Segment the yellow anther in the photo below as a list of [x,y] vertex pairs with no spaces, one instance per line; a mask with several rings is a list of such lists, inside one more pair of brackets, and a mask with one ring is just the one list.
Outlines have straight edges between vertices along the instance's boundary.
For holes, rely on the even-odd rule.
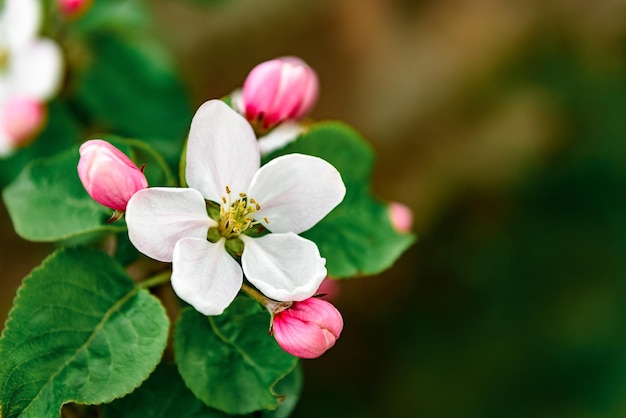
[[[233,201],[230,195],[231,191],[230,187],[226,186],[227,196],[222,196],[222,204],[220,208],[220,220],[218,228],[221,235],[226,238],[232,238],[244,232],[245,230],[253,227],[260,223],[249,215],[261,209],[261,205],[252,198],[249,198],[246,193],[238,193],[238,198]],[[265,223],[269,223],[268,218],[264,218]]]
[[250,204],[254,205],[254,206],[256,210],[257,211],[261,209],[261,207],[258,202],[257,202],[252,198],[249,199]]

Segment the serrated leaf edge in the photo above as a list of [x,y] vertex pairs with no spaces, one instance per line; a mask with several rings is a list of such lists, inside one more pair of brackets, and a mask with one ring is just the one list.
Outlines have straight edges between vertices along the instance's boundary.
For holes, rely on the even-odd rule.
[[[148,293],[148,295],[158,301],[158,299],[153,296],[146,290],[139,286],[135,286],[125,295],[120,299],[108,310],[89,337],[75,352],[46,382],[39,391],[32,399],[26,408],[22,409],[22,413],[27,410],[40,395],[45,387],[69,365],[77,356],[81,352],[93,341],[97,332],[101,330],[106,322],[116,310],[141,291]],[[35,272],[45,268],[45,266],[58,257],[63,253],[68,252],[68,249],[61,249],[48,258],[38,267],[32,270],[18,291],[14,300],[14,304],[10,314],[0,338],[1,341],[5,336],[5,332],[9,329],[13,321],[13,317],[11,314],[19,305],[19,300],[21,294],[27,286],[27,279],[32,276]],[[156,368],[157,363],[144,380],[128,392],[109,398],[102,400],[101,403],[107,403],[124,396],[133,391],[143,383]],[[59,413],[63,405],[76,401],[76,399],[70,399],[62,403],[59,407]],[[2,406],[0,403],[0,418],[2,418]],[[160,308],[165,312],[161,303],[159,303]],[[5,387],[1,387],[4,393]],[[13,371],[8,374],[10,376]]]

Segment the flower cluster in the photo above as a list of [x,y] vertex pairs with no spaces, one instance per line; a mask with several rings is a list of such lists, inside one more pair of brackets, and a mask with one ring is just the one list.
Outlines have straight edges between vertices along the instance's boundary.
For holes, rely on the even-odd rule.
[[[18,235],[30,241],[56,243],[55,251],[25,279],[0,339],[0,416],[90,415],[93,411],[116,417],[120,409],[143,411],[148,401],[160,411],[183,392],[196,408],[230,416],[289,415],[295,404],[300,379],[297,358],[316,358],[334,346],[343,331],[344,317],[330,302],[338,299],[340,279],[383,272],[412,242],[412,212],[401,204],[389,204],[373,196],[370,185],[373,151],[357,131],[341,121],[314,121],[309,116],[319,96],[318,74],[300,58],[285,56],[254,66],[239,89],[220,100],[208,100],[193,113],[185,86],[168,55],[145,29],[150,27],[143,1],[43,0],[0,0],[0,184],[4,203]],[[64,57],[53,39],[62,42]],[[90,136],[105,129],[104,136]]]
[[[244,280],[260,291],[272,315],[274,334],[280,346],[298,357],[317,357],[332,346],[344,326],[339,312],[328,302],[312,298],[327,275],[325,261],[315,243],[298,235],[314,226],[344,199],[346,190],[339,172],[328,162],[310,155],[291,154],[278,157],[261,166],[262,151],[254,127],[271,128],[278,124],[301,117],[309,110],[317,95],[317,77],[301,60],[285,58],[262,64],[252,72],[244,86],[245,117],[220,100],[209,100],[198,109],[192,121],[186,149],[185,188],[149,187],[141,170],[117,148],[102,140],[91,140],[82,145],[78,173],[85,188],[94,200],[116,211],[115,220],[125,211],[129,239],[138,250],[155,260],[172,263],[171,286],[179,297],[204,315],[221,315],[243,287],[251,290]],[[269,307],[282,303],[279,312]]]
[[17,148],[26,144],[40,129],[45,119],[45,110],[43,103],[55,94],[60,84],[63,67],[60,49],[52,40],[38,37],[42,11],[39,0],[5,0],[0,12],[0,156],[8,156]]

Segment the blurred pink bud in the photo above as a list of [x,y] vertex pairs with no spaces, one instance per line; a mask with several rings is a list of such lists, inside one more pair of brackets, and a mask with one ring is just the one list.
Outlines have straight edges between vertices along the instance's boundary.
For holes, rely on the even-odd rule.
[[337,298],[340,292],[340,286],[338,281],[327,277],[322,281],[315,295],[322,295],[322,297],[327,300],[333,300]]
[[78,165],[78,173],[83,185],[91,197],[99,203],[117,211],[125,211],[127,203],[134,193],[148,186],[146,178],[140,169],[123,153],[108,142],[96,139],[85,142],[80,148],[80,159]]
[[66,17],[71,18],[75,18],[81,15],[88,10],[91,5],[91,0],[58,0],[58,6],[61,13]]
[[401,203],[396,202],[392,202],[389,206],[389,214],[393,227],[397,230],[401,232],[406,233],[410,231],[413,223],[413,213],[409,207]]
[[300,59],[295,57],[283,57],[258,64],[248,75],[243,86],[242,97],[243,105],[246,117],[252,124],[264,129],[268,129],[286,120],[298,120],[308,113],[316,102],[319,92],[319,84],[317,75],[313,69]]
[[275,314],[273,322],[273,334],[278,343],[286,352],[301,358],[315,358],[320,356],[334,345],[343,328],[343,320],[341,314],[330,302],[317,298],[310,298],[300,302],[294,302],[291,307]]
[[25,97],[12,97],[3,102],[0,112],[1,114],[1,119],[0,123],[8,136],[13,142],[14,147],[25,145],[29,140],[33,138],[43,125],[46,117],[46,111],[45,107],[41,102]]

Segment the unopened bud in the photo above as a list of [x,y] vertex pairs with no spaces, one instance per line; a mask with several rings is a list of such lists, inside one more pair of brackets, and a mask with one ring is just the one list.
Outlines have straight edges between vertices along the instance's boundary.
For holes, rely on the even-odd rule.
[[400,232],[407,233],[411,230],[413,222],[413,214],[410,208],[402,203],[396,202],[392,202],[389,206],[389,214],[391,222],[393,226],[396,230]]
[[91,5],[91,0],[58,0],[58,7],[62,15],[69,18],[76,18],[82,15],[88,10]]
[[140,169],[121,151],[106,141],[96,139],[85,142],[80,148],[80,159],[78,165],[78,174],[85,189],[94,200],[101,204],[117,211],[125,211],[127,203],[134,193],[148,186],[146,178]]
[[45,107],[41,102],[25,97],[16,97],[10,98],[3,102],[0,111],[0,122],[6,134],[10,140],[13,148],[15,148],[26,145],[40,130],[46,118],[46,111]]
[[330,302],[317,298],[310,298],[303,301],[293,303],[290,307],[275,314],[273,321],[273,334],[277,342],[286,352],[301,358],[315,358],[320,356],[334,345],[343,328],[343,320],[341,314]]
[[319,84],[317,75],[313,69],[300,59],[295,57],[284,57],[260,63],[250,72],[243,86],[242,103],[246,118],[258,129],[267,130],[280,123],[287,120],[298,120],[304,116],[311,110],[317,99],[319,92]]

